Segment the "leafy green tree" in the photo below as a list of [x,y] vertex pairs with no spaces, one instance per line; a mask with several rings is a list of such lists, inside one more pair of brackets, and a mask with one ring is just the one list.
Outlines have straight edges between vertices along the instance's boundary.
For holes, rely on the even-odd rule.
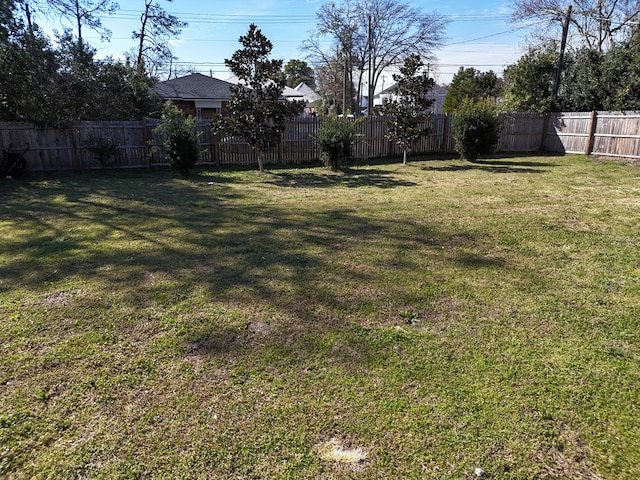
[[455,113],[453,119],[452,128],[456,150],[464,158],[474,163],[479,155],[493,153],[498,143],[499,131],[499,118],[495,104],[489,100],[484,100],[477,102],[470,100],[465,100]]
[[111,59],[95,60],[95,50],[66,32],[59,40],[59,67],[57,81],[59,95],[57,99],[60,116],[68,123],[81,120],[135,120],[162,110],[162,102],[151,92],[152,79],[140,73],[128,63],[115,62]]
[[473,68],[468,68],[460,67],[459,71],[455,74],[445,97],[443,107],[443,112],[447,113],[454,112],[467,100],[477,101],[490,98],[495,100],[499,95],[502,84],[500,80],[493,71],[485,72],[481,72]]
[[65,128],[74,122],[85,120],[134,120],[160,110],[161,102],[149,91],[153,81],[147,77],[139,74],[130,65],[116,62],[110,59],[95,61],[95,49],[81,42],[68,31],[63,33],[58,40],[58,50],[53,48],[48,38],[35,26],[28,28],[18,21],[0,50],[0,119],[10,121],[28,121],[38,125]]
[[428,97],[428,93],[432,90],[435,84],[434,80],[429,78],[426,73],[420,71],[424,64],[418,55],[411,55],[405,59],[403,66],[400,69],[400,74],[393,74],[394,81],[398,83],[395,89],[396,99],[385,102],[380,108],[380,113],[386,117],[385,122],[387,126],[386,137],[403,149],[403,164],[407,164],[407,152],[424,136],[431,133],[431,129],[424,124],[431,115],[430,109],[434,100]]
[[108,120],[138,120],[146,116],[154,116],[162,110],[162,100],[153,93],[151,88],[155,82],[152,78],[138,72],[136,68],[128,62],[121,62],[108,58],[104,60],[94,61],[97,67],[96,82],[101,86],[97,102],[99,109],[94,116],[95,119],[99,114],[101,119]]
[[525,111],[544,113],[550,110],[554,104],[553,93],[553,86],[559,54],[555,45],[551,45],[532,47],[514,64],[507,67],[504,73],[503,107],[506,111],[527,112]]
[[[602,69],[604,58],[604,54],[592,49],[585,48],[564,59],[564,77],[558,93],[557,109],[567,111],[582,111],[603,110],[604,99],[609,85],[602,83]],[[617,79],[614,84],[617,86]]]
[[14,11],[16,8],[16,0],[0,0],[0,42],[6,41],[9,33],[10,24],[13,19],[14,15]]
[[281,98],[286,83],[282,68],[282,60],[269,59],[273,45],[255,24],[251,24],[248,33],[240,37],[239,41],[243,47],[235,52],[230,59],[225,59],[225,64],[239,80],[239,84],[232,87],[232,94],[227,105],[228,115],[216,115],[212,120],[212,128],[214,132],[226,133],[244,138],[258,156],[259,171],[264,171],[263,158],[266,153],[272,151],[278,144],[284,130],[286,120],[302,113],[304,106],[304,101],[286,101]]
[[41,125],[56,125],[61,121],[56,103],[58,98],[57,83],[59,65],[56,53],[47,37],[37,28],[30,31],[20,22],[16,22],[12,27],[8,37],[0,49],[0,118],[4,121],[26,121]]
[[296,59],[292,59],[284,66],[284,70],[286,77],[286,85],[293,88],[303,82],[312,89],[315,89],[315,74],[313,68],[304,61]]
[[603,110],[640,110],[640,42],[631,42],[616,47],[608,51],[604,56],[601,68],[602,78],[600,84],[606,86],[606,94],[602,102]]
[[191,116],[185,116],[183,112],[176,106],[170,102],[165,102],[161,118],[163,122],[154,129],[154,133],[157,135],[158,139],[153,145],[152,151],[160,150],[164,152],[167,160],[171,166],[179,171],[183,176],[187,176],[197,161],[199,153],[199,141],[198,137],[196,119]]

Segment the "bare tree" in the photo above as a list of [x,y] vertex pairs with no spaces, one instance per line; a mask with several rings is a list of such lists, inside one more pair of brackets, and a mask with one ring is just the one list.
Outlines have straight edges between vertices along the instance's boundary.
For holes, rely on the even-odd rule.
[[169,42],[173,37],[177,37],[188,24],[180,20],[175,16],[170,14],[157,3],[152,0],[144,0],[144,10],[140,17],[141,23],[140,29],[133,32],[132,38],[138,42],[135,58],[135,62],[138,72],[142,74],[146,72],[153,76],[157,74],[162,67],[170,66],[170,70],[176,57],[172,53]]
[[111,37],[111,32],[103,26],[100,16],[113,13],[119,9],[119,5],[114,0],[48,0],[49,6],[63,16],[70,19],[75,22],[78,40],[81,44],[83,41],[82,27],[85,25],[100,34],[103,40],[107,40]]
[[87,27],[100,34],[101,38],[108,41],[111,35],[110,30],[104,27],[102,23],[101,17],[116,12],[119,8],[118,2],[112,0],[24,0],[13,2],[20,5],[26,20],[27,25],[32,32],[33,28],[33,21],[31,17],[41,15],[49,15],[55,13],[61,17],[74,23],[74,30],[80,44],[83,44],[83,27]]
[[[546,35],[551,35],[557,39],[570,4],[573,8],[570,18],[571,30],[574,34],[573,46],[580,47],[584,46],[597,51],[602,52],[612,47],[617,40],[628,37],[631,31],[640,19],[640,0],[513,0],[514,10],[511,18],[517,22],[535,20],[537,19],[547,23],[553,29],[536,29]],[[540,40],[549,40],[548,36]]]
[[[390,67],[398,65],[407,57],[414,54],[425,60],[433,59],[433,51],[443,41],[446,22],[437,12],[427,13],[399,0],[345,0],[339,6],[334,2],[326,3],[317,12],[318,27],[302,45],[302,50],[312,57],[315,62],[327,64],[329,59],[334,58],[336,47],[344,53],[348,80],[353,80],[352,73],[354,69],[359,75],[358,86],[362,85],[364,72],[369,72],[369,96],[370,98],[384,71]],[[324,49],[320,41],[327,37],[334,39],[334,45],[331,51]]]

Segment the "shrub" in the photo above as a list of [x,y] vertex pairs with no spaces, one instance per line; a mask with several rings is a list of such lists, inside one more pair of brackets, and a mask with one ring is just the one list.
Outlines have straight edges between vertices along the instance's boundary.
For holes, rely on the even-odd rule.
[[466,100],[454,114],[452,129],[455,142],[455,149],[464,158],[471,162],[476,161],[479,155],[493,153],[497,145],[500,127],[498,114],[494,105],[491,101],[485,101],[475,102]]
[[338,170],[345,159],[351,157],[352,153],[352,147],[355,137],[355,129],[356,121],[345,117],[338,117],[334,115],[324,117],[318,129],[315,140],[320,150],[320,157],[325,165],[333,170]]
[[170,102],[166,102],[163,109],[162,116],[162,123],[155,128],[154,132],[157,136],[157,140],[153,147],[154,151],[161,150],[164,152],[167,160],[171,166],[176,169],[184,176],[188,175],[190,169],[194,166],[198,159],[199,151],[199,143],[198,139],[199,135],[196,128],[196,119],[191,116],[187,116],[176,106]]

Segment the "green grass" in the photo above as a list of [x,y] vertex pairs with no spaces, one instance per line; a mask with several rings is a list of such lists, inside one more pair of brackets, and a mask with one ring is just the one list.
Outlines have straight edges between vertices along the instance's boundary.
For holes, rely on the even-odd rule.
[[263,175],[250,171],[200,170],[186,180],[167,170],[83,174],[0,182],[0,476],[10,478],[369,479],[392,478],[471,479],[478,466],[492,479],[640,479],[640,167],[593,161],[582,156],[492,158],[472,165],[459,160],[416,159],[410,164],[357,165],[342,175],[317,168],[275,169]]

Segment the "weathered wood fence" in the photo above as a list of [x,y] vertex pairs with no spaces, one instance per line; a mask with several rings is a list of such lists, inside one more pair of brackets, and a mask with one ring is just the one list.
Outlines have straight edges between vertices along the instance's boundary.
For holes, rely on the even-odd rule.
[[544,146],[546,150],[554,152],[579,153],[614,157],[635,158],[640,158],[640,112],[573,112],[571,113],[554,113],[549,116]]
[[[146,119],[132,122],[82,122],[64,131],[39,127],[24,123],[0,123],[0,144],[4,150],[26,151],[27,168],[31,171],[75,170],[105,168],[140,168],[167,165],[161,153],[151,152],[150,145],[154,138],[153,131],[159,120]],[[556,113],[546,116],[530,113],[501,114],[502,127],[497,150],[504,152],[529,152],[543,150],[554,152],[581,153],[640,158],[640,113],[608,112],[589,112],[585,113]],[[278,149],[266,158],[266,163],[295,164],[317,161],[319,154],[314,140],[321,118],[301,118],[290,121]],[[206,121],[198,124],[201,145],[200,164],[219,165],[252,165],[257,163],[256,155],[241,138],[214,136]],[[374,117],[364,119],[357,123],[357,133],[354,156],[359,159],[378,158],[401,153],[397,147],[386,139],[384,118]],[[454,142],[451,130],[452,115],[433,115],[430,120],[431,134],[423,138],[413,151],[417,153],[454,154]],[[88,149],[92,139],[99,139],[116,147],[109,159],[101,159]]]

